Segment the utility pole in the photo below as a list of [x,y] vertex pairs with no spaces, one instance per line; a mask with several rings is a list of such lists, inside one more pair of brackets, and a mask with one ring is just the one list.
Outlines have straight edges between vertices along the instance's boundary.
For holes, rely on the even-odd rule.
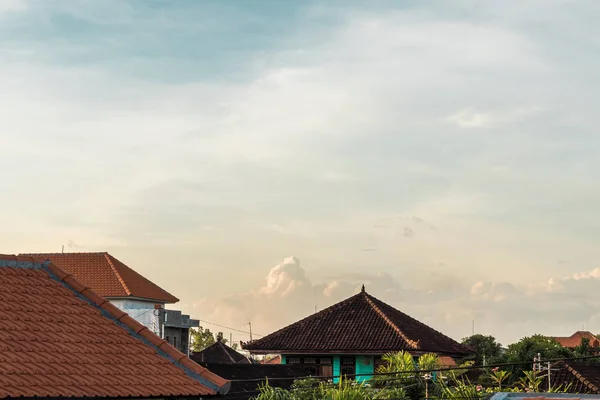
[[472,335],[476,334],[475,333],[475,320],[473,320],[472,323]]
[[251,340],[252,342],[252,329],[251,322],[249,319],[249,321],[246,325],[250,326],[249,327],[250,342]]
[[548,360],[547,365],[547,373],[548,387],[548,391],[549,393],[552,389],[551,380],[551,364]]

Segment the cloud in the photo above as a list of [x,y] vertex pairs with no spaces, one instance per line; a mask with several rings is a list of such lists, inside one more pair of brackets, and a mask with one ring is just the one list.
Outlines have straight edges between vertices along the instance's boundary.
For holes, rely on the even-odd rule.
[[[330,277],[319,283],[311,281],[297,257],[288,257],[281,263],[270,269],[265,282],[259,289],[220,299],[204,307],[216,310],[207,319],[224,321],[233,326],[248,317],[257,331],[269,333],[314,312],[314,307],[321,309],[344,299],[358,292],[364,283],[368,292],[406,313],[457,339],[467,336],[471,333],[471,325],[474,320],[477,332],[495,335],[503,344],[509,344],[524,336],[538,333],[550,335],[567,335],[580,328],[582,323],[593,331],[600,320],[600,314],[595,311],[600,304],[595,295],[600,287],[600,280],[591,272],[560,279],[552,278],[545,284],[521,285],[508,282],[486,282],[480,281],[469,283],[452,275],[436,273],[425,274],[421,279],[397,281],[394,276],[387,273],[349,273]],[[547,289],[558,284],[563,284],[561,291]]]
[[[597,72],[596,27],[590,18],[596,3],[509,2],[501,4],[425,3],[404,7],[329,7],[320,3],[282,2],[265,13],[254,8],[197,3],[168,7],[142,2],[8,2],[2,4],[26,4],[26,12],[2,12],[0,99],[6,135],[0,135],[0,166],[5,172],[2,223],[16,228],[3,237],[4,252],[48,251],[72,237],[94,250],[113,249],[151,272],[201,315],[207,310],[237,326],[249,317],[266,331],[344,297],[366,282],[374,292],[452,334],[463,335],[475,317],[480,328],[508,337],[511,331],[541,328],[563,330],[585,316],[596,281],[589,276],[562,280],[574,267],[597,264],[598,189]],[[264,284],[264,265],[294,253],[304,262],[283,262]],[[239,294],[209,305],[226,291]],[[353,275],[366,270],[382,272],[359,278]],[[571,310],[553,315],[548,307]],[[546,22],[538,24],[540,6]],[[266,298],[283,299],[267,305]],[[568,258],[570,266],[555,263]],[[574,308],[583,295],[581,310]],[[196,282],[202,282],[202,300]]]
[[28,2],[27,0],[4,0],[0,1],[0,13],[7,12],[23,11],[27,8]]

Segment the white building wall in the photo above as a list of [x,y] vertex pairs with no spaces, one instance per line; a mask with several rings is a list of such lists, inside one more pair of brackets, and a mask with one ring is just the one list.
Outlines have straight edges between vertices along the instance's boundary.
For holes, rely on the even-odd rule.
[[137,300],[110,300],[111,303],[151,330],[160,337],[162,337],[160,322],[157,309],[155,312],[155,304],[157,303]]

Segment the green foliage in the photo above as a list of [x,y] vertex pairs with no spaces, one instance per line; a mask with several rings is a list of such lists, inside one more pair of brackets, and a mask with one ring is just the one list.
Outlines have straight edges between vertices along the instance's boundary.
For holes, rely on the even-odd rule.
[[581,357],[582,356],[587,356],[592,355],[592,349],[590,345],[590,339],[588,338],[582,338],[580,345],[576,347],[574,352],[575,356]]
[[463,344],[473,349],[474,353],[473,360],[476,365],[484,365],[484,361],[488,365],[500,362],[501,358],[501,344],[497,342],[493,336],[485,336],[480,334],[476,334],[462,339],[462,344]]
[[451,385],[441,384],[442,389],[441,398],[448,399],[479,399],[486,395],[491,394],[495,391],[490,388],[483,388],[482,386],[478,386],[465,383],[460,381],[456,381]]
[[512,372],[512,378],[517,379],[523,376],[523,372],[532,366],[534,357],[539,353],[543,359],[551,359],[572,357],[573,353],[568,349],[563,347],[553,339],[542,335],[534,335],[530,337],[526,337],[513,344],[509,345],[506,356],[509,363],[521,363],[505,368]]
[[511,374],[512,373],[504,370],[499,370],[498,368],[494,368],[491,373],[490,376],[493,382],[496,383],[499,391],[502,390],[502,385]]
[[518,381],[518,385],[525,391],[530,392],[539,392],[541,384],[543,381],[543,377],[538,375],[537,371],[523,371],[524,376],[520,377]]
[[199,352],[215,343],[217,340],[221,340],[225,345],[228,340],[223,338],[223,333],[219,332],[215,335],[208,329],[204,329],[202,326],[197,329],[191,329],[190,332],[192,342],[191,349],[192,351]]
[[361,383],[355,383],[351,381],[342,379],[340,378],[337,387],[328,387],[324,384],[321,385],[322,388],[319,399],[328,400],[369,400],[373,398],[372,390]]
[[372,398],[375,400],[399,400],[408,398],[406,391],[402,388],[381,388],[383,389],[376,390]]
[[253,399],[258,400],[295,400],[295,398],[291,392],[287,390],[280,388],[275,388],[271,387],[268,382],[264,382],[266,383],[258,386],[258,390],[259,394]]
[[315,399],[315,394],[320,393],[322,389],[322,381],[318,379],[314,378],[303,379],[297,380],[292,384],[291,391],[293,394],[295,400],[311,400]]

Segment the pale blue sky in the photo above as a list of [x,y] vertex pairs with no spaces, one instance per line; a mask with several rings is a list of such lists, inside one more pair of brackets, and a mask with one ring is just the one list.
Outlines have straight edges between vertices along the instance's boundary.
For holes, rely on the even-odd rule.
[[[108,251],[182,298],[180,306],[195,316],[239,327],[250,317],[264,333],[309,311],[349,295],[364,280],[373,287],[372,293],[456,337],[469,334],[473,317],[481,329],[506,341],[535,332],[566,335],[586,324],[600,333],[597,309],[598,274],[600,223],[600,140],[597,133],[599,97],[600,4],[595,1],[232,1],[97,1],[0,0],[0,168],[5,171],[2,200],[3,252],[67,251]],[[293,263],[270,269],[292,254],[302,263]],[[292,301],[307,303],[307,310],[289,305]],[[515,325],[503,323],[510,315]]]

